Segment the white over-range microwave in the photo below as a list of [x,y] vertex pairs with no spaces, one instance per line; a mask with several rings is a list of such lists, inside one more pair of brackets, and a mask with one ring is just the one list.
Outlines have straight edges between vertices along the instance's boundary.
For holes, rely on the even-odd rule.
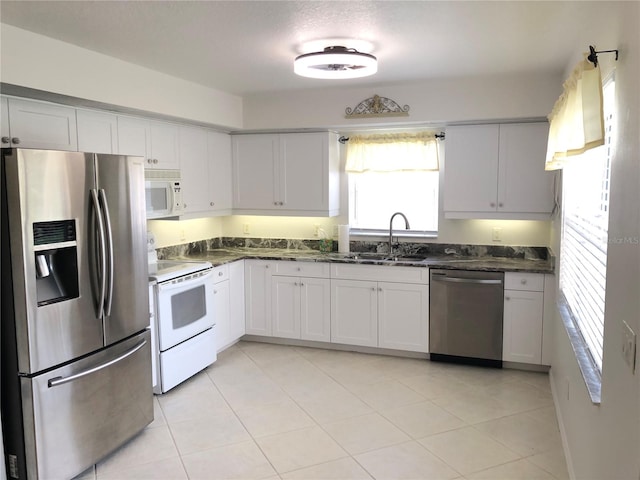
[[177,216],[181,214],[183,210],[183,206],[181,186],[181,174],[179,170],[146,169],[145,174],[146,219],[150,219]]

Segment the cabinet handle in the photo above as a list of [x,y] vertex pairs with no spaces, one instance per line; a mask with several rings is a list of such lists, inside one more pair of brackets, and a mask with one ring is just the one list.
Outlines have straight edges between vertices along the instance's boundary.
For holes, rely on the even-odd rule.
[[503,203],[501,202],[499,202],[498,205],[499,207],[503,207]]
[[269,269],[269,265],[268,264],[264,266],[266,267],[264,268]]
[[214,202],[210,202],[210,206],[213,207],[214,206]]
[[278,204],[278,202],[274,201],[273,204],[277,206]]
[[223,272],[221,271],[219,272],[218,273],[219,276],[223,276]]
[[4,136],[1,139],[2,143],[6,143],[6,144],[10,143],[10,137]]
[[520,282],[523,286],[524,285],[527,283],[527,280],[523,278],[523,280],[522,278]]
[[283,204],[284,206],[284,202],[283,202],[278,203],[282,206]]
[[296,282],[294,282],[294,286],[298,286],[298,283]]
[[376,289],[377,288],[373,287],[372,286],[371,291],[376,291]]
[[11,139],[12,143],[16,144],[20,144],[20,139],[18,137],[14,137]]
[[158,164],[158,160],[156,159],[154,159],[153,162],[154,164]]
[[212,293],[217,294],[218,293],[217,290],[213,290],[215,291]]
[[297,271],[301,271],[301,267],[297,267]]
[[187,208],[187,204],[185,204],[187,203],[183,204],[183,208],[186,209]]
[[491,202],[490,205],[491,207],[495,207],[497,205],[493,202]]
[[301,282],[300,285],[302,288],[304,285],[304,283]]
[[380,287],[378,289],[379,292],[382,292],[383,289]]

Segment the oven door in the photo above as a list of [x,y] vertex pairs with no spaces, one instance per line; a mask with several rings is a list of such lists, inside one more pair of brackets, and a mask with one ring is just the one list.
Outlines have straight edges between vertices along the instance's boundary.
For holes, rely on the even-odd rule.
[[156,286],[157,290],[157,313],[159,349],[164,351],[206,330],[214,325],[213,288],[213,273],[211,269],[203,275],[191,275],[160,283]]

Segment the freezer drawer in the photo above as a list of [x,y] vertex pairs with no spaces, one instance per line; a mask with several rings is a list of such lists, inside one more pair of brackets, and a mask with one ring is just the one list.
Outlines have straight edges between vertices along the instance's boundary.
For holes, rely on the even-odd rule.
[[153,401],[151,375],[150,332],[145,331],[136,336],[70,364],[32,378],[22,378],[23,408],[27,468],[28,478],[53,479],[71,478],[80,473],[120,446],[140,431],[153,420]]

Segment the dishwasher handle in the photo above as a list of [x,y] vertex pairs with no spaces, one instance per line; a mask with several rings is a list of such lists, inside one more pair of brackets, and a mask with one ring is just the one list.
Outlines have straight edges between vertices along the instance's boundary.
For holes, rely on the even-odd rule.
[[499,279],[488,279],[466,278],[441,276],[434,276],[432,278],[433,281],[455,283],[479,284],[488,285],[502,285],[503,281]]

